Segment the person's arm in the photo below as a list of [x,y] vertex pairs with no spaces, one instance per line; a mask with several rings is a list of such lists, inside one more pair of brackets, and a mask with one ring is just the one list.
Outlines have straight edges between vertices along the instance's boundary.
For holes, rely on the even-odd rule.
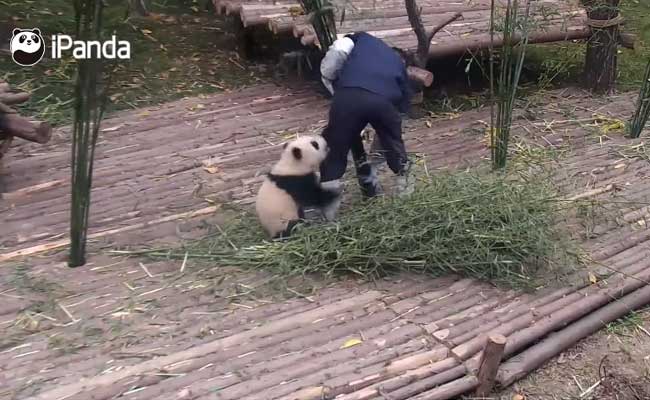
[[335,41],[327,52],[321,63],[320,69],[321,73],[321,78],[324,85],[332,94],[334,93],[333,82],[338,78],[338,73],[345,63],[349,55],[352,51],[354,47],[354,42],[348,37],[343,37]]

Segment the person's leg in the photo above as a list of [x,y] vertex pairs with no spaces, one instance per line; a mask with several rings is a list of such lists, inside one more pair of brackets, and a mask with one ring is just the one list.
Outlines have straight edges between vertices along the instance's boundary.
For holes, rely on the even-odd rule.
[[361,191],[363,196],[369,198],[377,196],[380,192],[380,188],[375,166],[368,160],[368,157],[363,145],[362,135],[359,135],[352,143],[351,148],[356,170],[357,177]]
[[370,119],[370,123],[376,131],[377,136],[384,151],[385,158],[390,169],[397,175],[396,184],[396,191],[401,194],[409,194],[413,189],[412,185],[409,179],[410,165],[402,137],[402,122],[400,114],[394,106],[388,101],[378,101],[375,111]]
[[[321,186],[328,190],[340,191],[342,187],[340,180],[345,172],[347,164],[347,158],[355,139],[360,137],[361,132],[367,123],[362,114],[358,112],[357,89],[339,89],[334,95],[330,109],[328,125],[322,134],[328,144],[329,152],[320,169],[321,177]],[[325,218],[333,221],[340,205],[341,196],[330,205],[322,210]],[[358,146],[354,151],[358,151]]]

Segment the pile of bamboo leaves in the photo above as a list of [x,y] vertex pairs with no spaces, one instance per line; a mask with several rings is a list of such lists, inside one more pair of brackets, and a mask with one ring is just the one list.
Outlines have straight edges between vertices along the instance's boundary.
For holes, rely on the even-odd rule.
[[638,138],[641,134],[650,116],[650,60],[648,61],[639,93],[635,112],[631,120],[628,125],[628,130],[631,138]]
[[[90,203],[90,195],[92,184],[92,176],[94,153],[105,104],[106,97],[100,93],[102,74],[102,63],[98,53],[95,57],[79,60],[74,91],[74,116],[71,165],[72,175],[71,180],[72,194],[70,236],[71,241],[69,263],[70,267],[77,267],[85,264],[86,241]],[[100,41],[101,37],[102,0],[75,0],[74,5],[77,30],[76,35],[77,40],[88,41]]]
[[[505,15],[501,17],[496,15],[497,8],[493,0],[491,6],[490,34],[491,38],[490,53],[490,83],[492,102],[490,139],[491,137],[491,157],[494,169],[502,169],[506,165],[513,109],[528,42],[530,3],[526,0],[525,13],[522,18],[519,14],[520,9],[519,0],[508,0],[505,10]],[[503,35],[503,44],[497,52],[494,48],[494,38],[495,34]],[[498,78],[495,78],[494,63],[495,52],[499,59],[499,65]],[[496,113],[494,108],[496,102]]]
[[419,187],[412,196],[404,198],[380,198],[367,203],[356,204],[335,223],[322,223],[298,225],[290,239],[283,241],[265,241],[261,228],[252,215],[243,213],[237,220],[220,228],[218,236],[192,243],[183,249],[147,251],[151,256],[182,259],[186,257],[215,261],[218,265],[268,269],[288,275],[321,274],[328,276],[347,273],[373,278],[402,270],[406,270],[437,275],[450,273],[511,284],[528,282],[533,271],[554,252],[556,241],[553,221],[556,209],[549,186],[543,182],[527,183],[512,181],[496,176],[464,172],[438,175]]

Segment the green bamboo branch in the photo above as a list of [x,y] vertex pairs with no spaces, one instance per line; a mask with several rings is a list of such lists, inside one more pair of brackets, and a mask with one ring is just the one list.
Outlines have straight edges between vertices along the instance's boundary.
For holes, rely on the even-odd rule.
[[635,113],[628,124],[628,131],[631,138],[639,138],[650,116],[650,61],[649,59],[645,72],[637,100]]
[[[92,54],[86,59],[78,60],[78,66],[74,92],[74,115],[71,162],[71,204],[70,237],[71,243],[69,261],[69,267],[77,267],[85,264],[85,259],[92,181],[92,172],[94,164],[94,153],[106,102],[105,92],[99,93],[102,79],[102,63],[99,54]],[[74,5],[75,9],[76,35],[77,39],[82,41],[101,40],[102,0],[75,0]]]

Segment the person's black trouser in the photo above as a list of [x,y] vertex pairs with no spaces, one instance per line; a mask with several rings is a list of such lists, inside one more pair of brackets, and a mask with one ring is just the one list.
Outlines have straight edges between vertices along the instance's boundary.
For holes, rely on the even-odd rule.
[[330,148],[330,152],[321,166],[321,181],[325,182],[341,178],[346,171],[348,151],[352,151],[358,177],[363,189],[363,178],[370,176],[371,170],[363,145],[361,134],[366,125],[370,124],[374,129],[385,153],[386,160],[389,167],[395,174],[402,174],[405,170],[407,163],[407,155],[402,138],[401,117],[395,106],[388,100],[383,97],[360,88],[341,88],[336,91],[332,100],[329,116],[329,122],[323,134]]

